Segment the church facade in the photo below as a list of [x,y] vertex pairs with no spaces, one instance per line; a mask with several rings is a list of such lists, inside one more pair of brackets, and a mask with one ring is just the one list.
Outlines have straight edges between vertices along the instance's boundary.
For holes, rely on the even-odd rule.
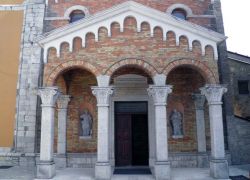
[[14,140],[11,151],[2,156],[2,163],[7,163],[26,166],[37,165],[37,178],[45,179],[54,177],[56,168],[76,167],[81,168],[95,168],[95,179],[111,179],[114,169],[124,167],[149,167],[155,179],[171,179],[171,167],[185,167],[210,168],[211,177],[218,179],[228,179],[228,166],[231,162],[228,139],[227,119],[231,119],[230,90],[227,86],[227,72],[225,38],[223,31],[220,2],[216,0],[161,1],[145,0],[127,1],[115,0],[109,1],[28,0],[20,4],[3,6],[2,10],[23,11],[23,27],[21,35],[21,45],[17,86]]

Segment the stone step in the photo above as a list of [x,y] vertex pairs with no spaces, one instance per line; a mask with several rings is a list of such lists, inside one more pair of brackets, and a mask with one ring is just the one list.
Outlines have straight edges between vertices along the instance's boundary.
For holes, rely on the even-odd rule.
[[113,175],[111,179],[112,180],[154,180],[156,179],[152,176],[154,175]]

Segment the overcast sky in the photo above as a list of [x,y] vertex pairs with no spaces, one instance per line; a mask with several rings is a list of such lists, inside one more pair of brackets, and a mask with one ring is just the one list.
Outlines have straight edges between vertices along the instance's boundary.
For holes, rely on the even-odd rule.
[[227,46],[229,51],[236,52],[245,55],[250,56],[250,0],[221,0],[222,6],[223,15],[225,32],[228,37],[227,42]]

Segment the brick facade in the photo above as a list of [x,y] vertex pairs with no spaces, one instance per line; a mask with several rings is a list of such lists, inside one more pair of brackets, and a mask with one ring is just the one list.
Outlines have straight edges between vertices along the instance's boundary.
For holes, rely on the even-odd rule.
[[[193,42],[193,50],[189,52],[187,37],[180,37],[180,43],[177,47],[175,37],[173,33],[169,32],[167,36],[167,41],[163,41],[162,36],[162,30],[159,28],[155,28],[153,37],[150,36],[150,25],[146,23],[142,23],[142,32],[136,32],[136,20],[131,17],[127,17],[124,23],[124,32],[120,32],[120,28],[118,23],[112,23],[112,36],[108,37],[106,28],[99,28],[99,41],[95,43],[95,38],[93,34],[87,34],[86,39],[86,47],[82,47],[80,38],[75,39],[72,52],[69,51],[69,45],[64,42],[61,46],[60,56],[57,58],[55,50],[50,49],[48,55],[48,62],[45,66],[44,71],[44,86],[58,85],[60,78],[69,72],[77,73],[79,68],[89,72],[93,74],[93,82],[96,76],[102,74],[111,76],[115,76],[128,73],[140,74],[151,78],[158,73],[162,73],[168,76],[169,84],[174,85],[174,94],[170,96],[170,107],[175,105],[173,105],[177,98],[182,104],[185,124],[185,137],[180,140],[169,139],[170,147],[170,152],[197,152],[197,146],[194,103],[191,98],[191,94],[198,91],[205,83],[218,83],[218,71],[216,61],[214,60],[213,49],[207,47],[204,57],[202,54],[199,42]],[[96,152],[96,137],[92,140],[88,141],[84,140],[79,140],[78,134],[79,130],[79,113],[84,106],[84,99],[82,105],[70,101],[69,110],[69,124],[67,131],[68,152]],[[75,81],[71,77],[72,81],[70,84],[75,91],[65,91],[69,94],[75,96],[76,99],[82,99],[84,95],[78,94],[74,95],[75,92],[87,93],[85,91],[89,92],[88,96],[92,97],[89,85],[87,90],[80,86],[74,85]],[[82,86],[85,82],[78,77],[74,76]],[[182,86],[190,86],[190,89],[182,90]],[[210,146],[209,135],[207,132],[208,146]],[[96,114],[96,109],[93,105],[93,113]],[[179,98],[180,94],[184,95]],[[137,72],[133,70],[137,68]]]

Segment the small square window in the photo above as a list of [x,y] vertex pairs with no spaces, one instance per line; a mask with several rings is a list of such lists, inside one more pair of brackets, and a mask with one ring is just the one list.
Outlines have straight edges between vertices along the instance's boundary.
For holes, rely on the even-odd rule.
[[249,94],[248,81],[246,80],[239,80],[238,83],[238,88],[239,94]]

